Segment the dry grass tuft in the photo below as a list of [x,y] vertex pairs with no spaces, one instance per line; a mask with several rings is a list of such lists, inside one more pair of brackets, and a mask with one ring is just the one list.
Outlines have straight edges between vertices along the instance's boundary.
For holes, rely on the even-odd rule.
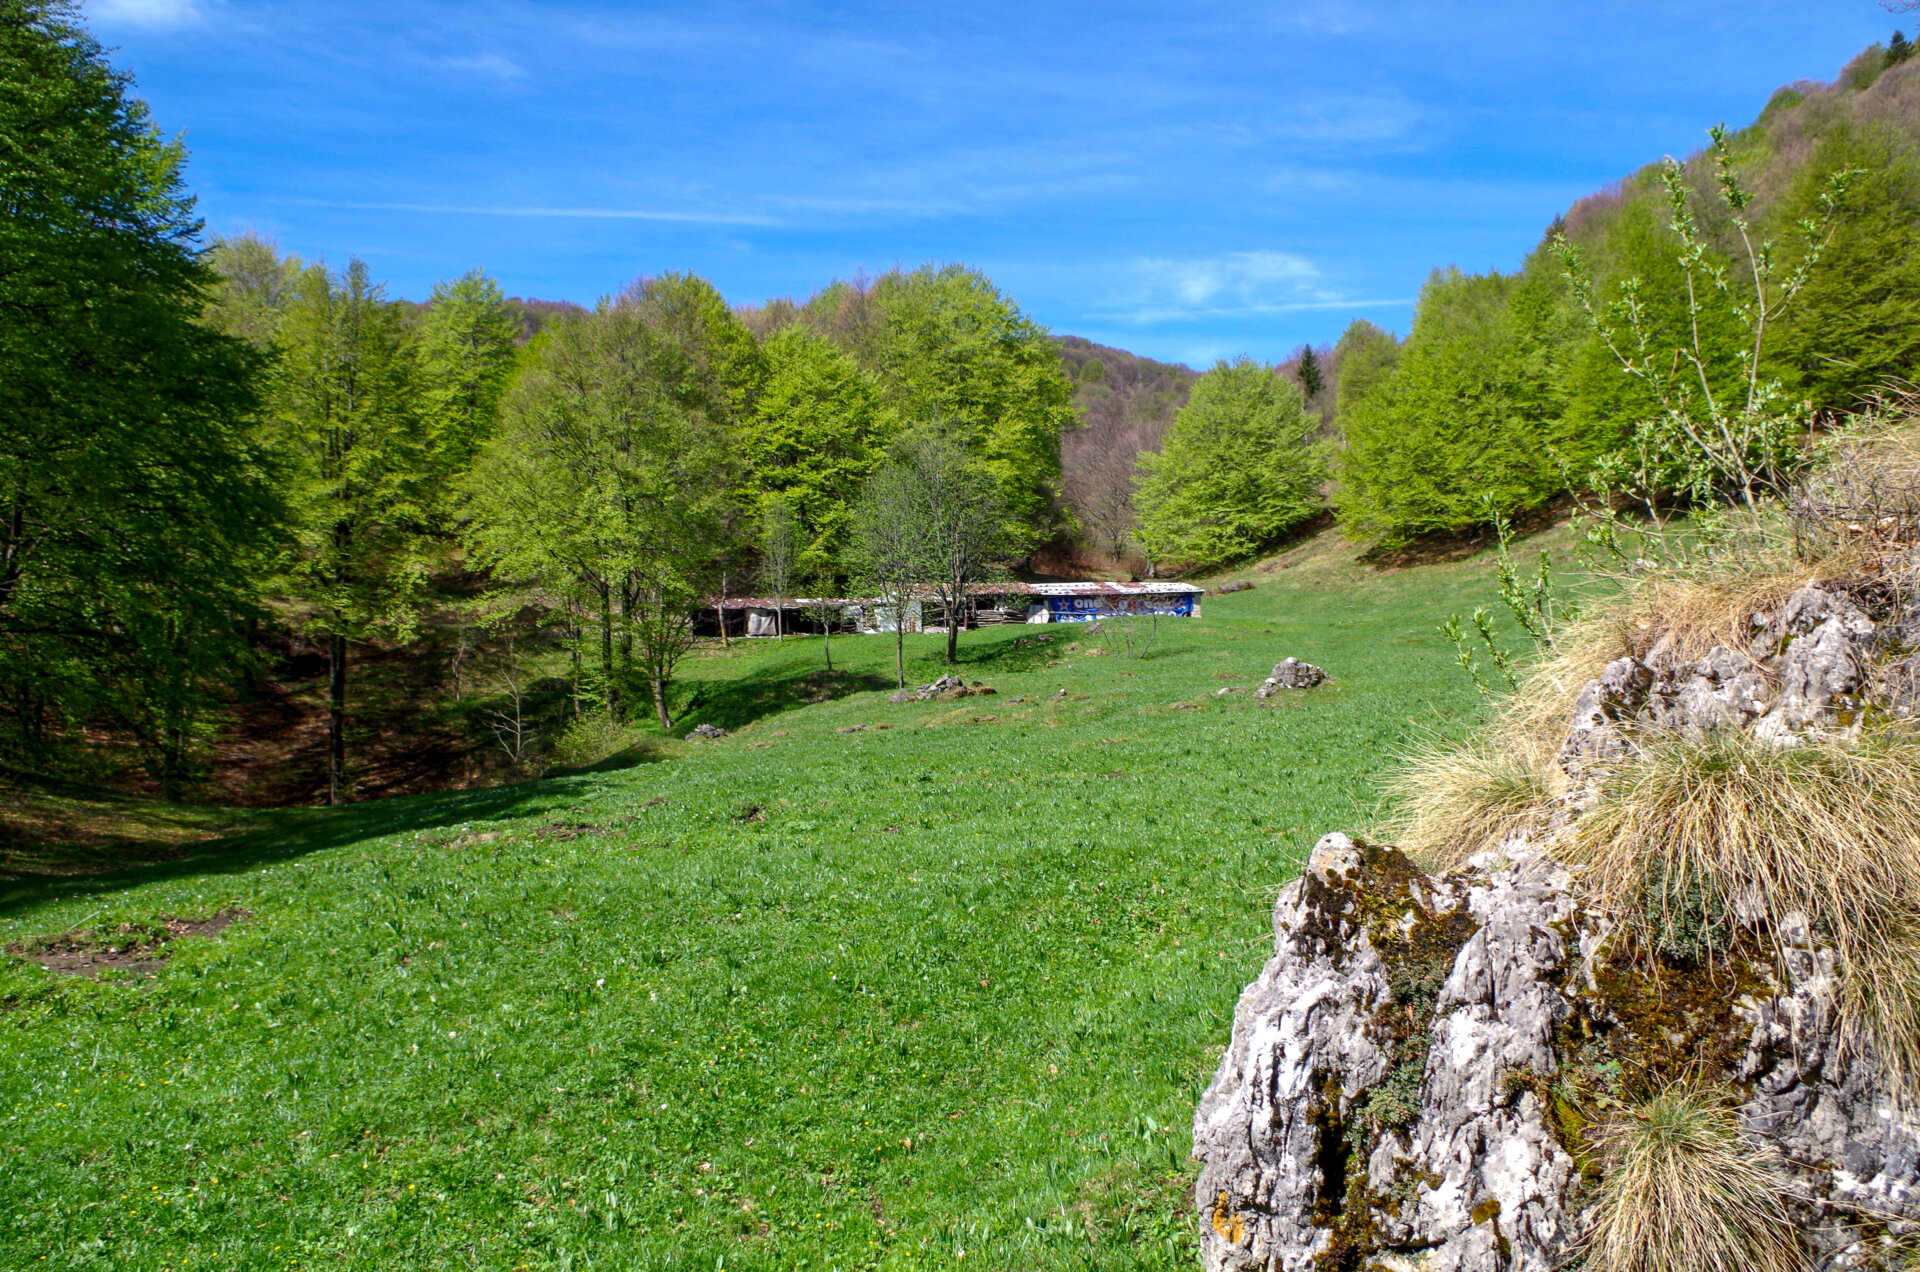
[[1387,783],[1386,796],[1393,805],[1405,810],[1382,827],[1382,835],[1435,869],[1446,870],[1463,864],[1473,855],[1494,848],[1515,834],[1540,832],[1559,777],[1553,751],[1524,746],[1501,748],[1485,745],[1458,747],[1428,744],[1412,752]]
[[1727,916],[1782,921],[1797,912],[1839,955],[1844,991],[1843,1009],[1853,1041],[1870,1038],[1882,1064],[1913,1086],[1920,1077],[1920,802],[1920,732],[1908,727],[1871,730],[1852,746],[1812,739],[1780,751],[1739,731],[1642,739],[1642,755],[1608,775],[1599,802],[1577,824],[1565,853],[1601,900],[1615,907],[1655,945],[1675,931],[1712,931]]
[[1802,1272],[1809,1265],[1781,1208],[1765,1150],[1740,1138],[1731,1096],[1712,1089],[1680,1085],[1603,1126],[1594,1138],[1604,1166],[1592,1226],[1586,1238],[1587,1264],[1603,1272]]

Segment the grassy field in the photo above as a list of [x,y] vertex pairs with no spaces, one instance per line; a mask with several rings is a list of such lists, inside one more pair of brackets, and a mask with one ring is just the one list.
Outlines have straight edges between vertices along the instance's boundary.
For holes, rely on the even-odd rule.
[[[989,630],[963,639],[964,674],[998,691],[958,701],[889,706],[891,640],[837,639],[838,676],[822,678],[818,640],[742,644],[689,659],[700,720],[737,730],[713,744],[664,740],[622,766],[503,788],[279,815],[244,834],[189,844],[121,873],[55,877],[18,867],[0,890],[0,985],[0,1154],[7,1180],[0,1267],[65,1269],[336,1268],[638,1269],[1175,1268],[1193,1263],[1188,1120],[1227,1037],[1235,998],[1266,957],[1270,902],[1319,833],[1367,820],[1376,778],[1411,732],[1462,728],[1477,702],[1433,628],[1452,609],[1489,599],[1484,561],[1368,575],[1322,539],[1250,576],[1254,590],[1206,600],[1203,619],[1165,622],[1149,658],[1094,656],[1073,626]],[[50,936],[77,931],[135,948],[92,979],[43,971],[34,955]],[[1251,690],[1289,653],[1328,667],[1333,683],[1260,706]],[[165,921],[203,919],[232,907],[249,915],[215,936],[168,936]],[[911,641],[916,678],[938,675],[938,637]]]

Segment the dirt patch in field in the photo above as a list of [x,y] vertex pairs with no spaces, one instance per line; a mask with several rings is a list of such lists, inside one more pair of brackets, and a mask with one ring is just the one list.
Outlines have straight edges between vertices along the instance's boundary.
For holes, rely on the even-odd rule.
[[123,924],[108,932],[78,931],[47,937],[16,941],[5,946],[7,953],[38,964],[50,972],[94,978],[104,969],[127,970],[149,975],[170,955],[170,943],[184,937],[212,938],[237,922],[250,917],[250,911],[230,906],[205,919],[162,918],[148,925]]

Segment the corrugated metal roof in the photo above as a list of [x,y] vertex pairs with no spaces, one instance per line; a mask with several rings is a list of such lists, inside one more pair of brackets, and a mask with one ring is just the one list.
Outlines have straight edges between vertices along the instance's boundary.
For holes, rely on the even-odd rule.
[[[1094,581],[1080,581],[1053,583],[1027,583],[1015,581],[979,584],[969,587],[969,594],[976,597],[1009,596],[1139,596],[1204,594],[1205,589],[1189,583],[1150,580],[1130,583]],[[778,602],[787,609],[816,604],[870,606],[882,603],[876,598],[790,598]],[[729,610],[775,608],[776,600],[766,597],[728,597],[723,606]],[[928,591],[919,593],[922,600],[934,600],[934,593]],[[709,608],[716,602],[708,601]]]
[[1151,580],[1129,583],[1096,581],[1030,584],[1024,586],[1031,595],[1050,596],[1121,595],[1127,596],[1203,594],[1205,589],[1192,584]]
[[[797,608],[822,604],[839,606],[873,604],[874,602],[855,599],[833,598],[802,598],[788,597],[776,602],[774,598],[760,597],[728,597],[722,605],[727,610],[748,609],[772,609],[778,605],[785,608]],[[705,607],[712,608],[717,602],[710,599]]]

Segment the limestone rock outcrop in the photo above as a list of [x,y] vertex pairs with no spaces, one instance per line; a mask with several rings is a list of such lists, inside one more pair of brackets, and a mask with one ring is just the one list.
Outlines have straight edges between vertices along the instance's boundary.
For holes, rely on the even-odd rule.
[[1656,730],[1742,729],[1781,747],[1813,734],[1855,735],[1867,714],[1911,715],[1920,666],[1888,632],[1904,620],[1841,588],[1807,585],[1751,620],[1751,639],[1688,657],[1671,638],[1616,660],[1580,690],[1559,759],[1575,791],[1554,831],[1492,844],[1470,866],[1434,878],[1395,849],[1328,834],[1274,906],[1274,953],[1237,1005],[1230,1043],[1194,1117],[1203,1264],[1211,1272],[1549,1272],[1578,1260],[1600,1171],[1587,1120],[1628,1106],[1635,1074],[1690,1074],[1736,1093],[1741,1133],[1774,1163],[1779,1195],[1815,1267],[1862,1268],[1920,1233],[1920,1110],[1896,1096],[1870,1045],[1842,1028],[1834,956],[1798,915],[1777,916],[1765,933],[1693,959],[1624,955],[1613,916],[1589,906],[1553,850],[1607,766],[1630,758]]

